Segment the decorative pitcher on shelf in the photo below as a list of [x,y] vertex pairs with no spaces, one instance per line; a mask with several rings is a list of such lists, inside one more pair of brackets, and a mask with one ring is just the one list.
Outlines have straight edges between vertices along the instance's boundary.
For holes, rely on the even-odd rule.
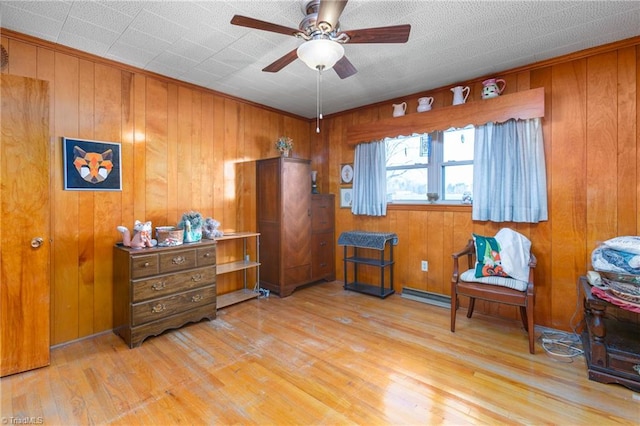
[[453,93],[453,100],[452,105],[456,105],[463,104],[465,103],[468,97],[470,90],[471,89],[467,86],[457,86],[450,89]]
[[417,112],[423,112],[431,110],[433,101],[435,99],[432,97],[422,97],[418,99],[418,103]]
[[406,102],[402,102],[401,104],[393,104],[393,117],[395,117],[404,116],[406,111],[407,106]]
[[[505,80],[501,79],[492,78],[486,80],[481,84],[483,84],[482,99],[488,99],[493,98],[498,96],[502,93],[506,86]],[[500,83],[502,84],[500,87]]]

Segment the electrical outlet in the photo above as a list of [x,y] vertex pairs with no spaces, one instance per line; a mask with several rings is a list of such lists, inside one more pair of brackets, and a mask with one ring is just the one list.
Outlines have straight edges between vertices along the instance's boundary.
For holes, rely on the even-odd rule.
[[425,272],[429,271],[428,270],[428,261],[424,260],[422,260],[421,263],[421,270]]

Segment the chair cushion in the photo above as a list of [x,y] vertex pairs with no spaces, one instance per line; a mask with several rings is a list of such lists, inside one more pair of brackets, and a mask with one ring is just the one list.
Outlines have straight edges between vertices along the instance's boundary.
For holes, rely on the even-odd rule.
[[475,282],[505,287],[520,291],[526,291],[529,282],[506,277],[496,276],[476,277],[476,273],[475,269],[470,269],[460,274],[460,280],[470,282]]
[[480,278],[490,276],[497,276],[508,277],[508,275],[504,272],[500,256],[500,247],[498,242],[495,238],[483,236],[476,234],[472,234],[475,243],[476,251],[476,256],[475,277]]

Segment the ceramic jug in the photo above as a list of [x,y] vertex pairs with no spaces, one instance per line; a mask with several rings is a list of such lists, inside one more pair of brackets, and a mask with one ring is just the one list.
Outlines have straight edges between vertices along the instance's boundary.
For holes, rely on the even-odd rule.
[[465,103],[468,97],[470,90],[471,89],[467,86],[457,86],[450,89],[453,93],[453,101],[452,105],[456,105],[463,104]]
[[407,106],[406,102],[402,102],[401,104],[393,104],[393,117],[397,117],[405,115],[406,110]]
[[500,95],[503,91],[506,86],[506,82],[502,79],[491,78],[486,80],[481,84],[483,84],[482,99],[488,99],[496,97]]
[[422,97],[418,99],[418,103],[417,112],[423,112],[431,110],[432,105],[433,101],[433,97]]

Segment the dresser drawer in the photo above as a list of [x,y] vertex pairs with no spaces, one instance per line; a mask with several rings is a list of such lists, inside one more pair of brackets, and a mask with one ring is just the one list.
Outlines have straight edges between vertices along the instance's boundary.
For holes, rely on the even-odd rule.
[[197,249],[197,267],[204,266],[216,265],[216,245],[200,248]]
[[214,303],[216,299],[216,285],[211,286],[198,289],[146,302],[139,303],[132,306],[132,326],[140,325],[152,321],[168,317],[175,314],[194,309],[203,305]]
[[172,272],[194,268],[196,265],[197,248],[191,248],[193,249],[188,249],[159,254],[159,269],[160,273]]
[[132,301],[135,303],[146,300],[165,296],[169,294],[181,292],[215,283],[216,275],[216,271],[212,268],[201,268],[169,275],[161,275],[151,278],[140,280],[132,281]]
[[334,218],[333,197],[324,195],[312,195],[312,232],[333,231],[334,223]]
[[159,270],[159,260],[157,254],[146,255],[132,256],[131,261],[131,278],[138,278],[158,274]]
[[329,232],[325,233],[312,234],[312,259],[313,277],[315,278],[333,274],[334,270],[334,263],[335,259],[334,254],[333,232]]

